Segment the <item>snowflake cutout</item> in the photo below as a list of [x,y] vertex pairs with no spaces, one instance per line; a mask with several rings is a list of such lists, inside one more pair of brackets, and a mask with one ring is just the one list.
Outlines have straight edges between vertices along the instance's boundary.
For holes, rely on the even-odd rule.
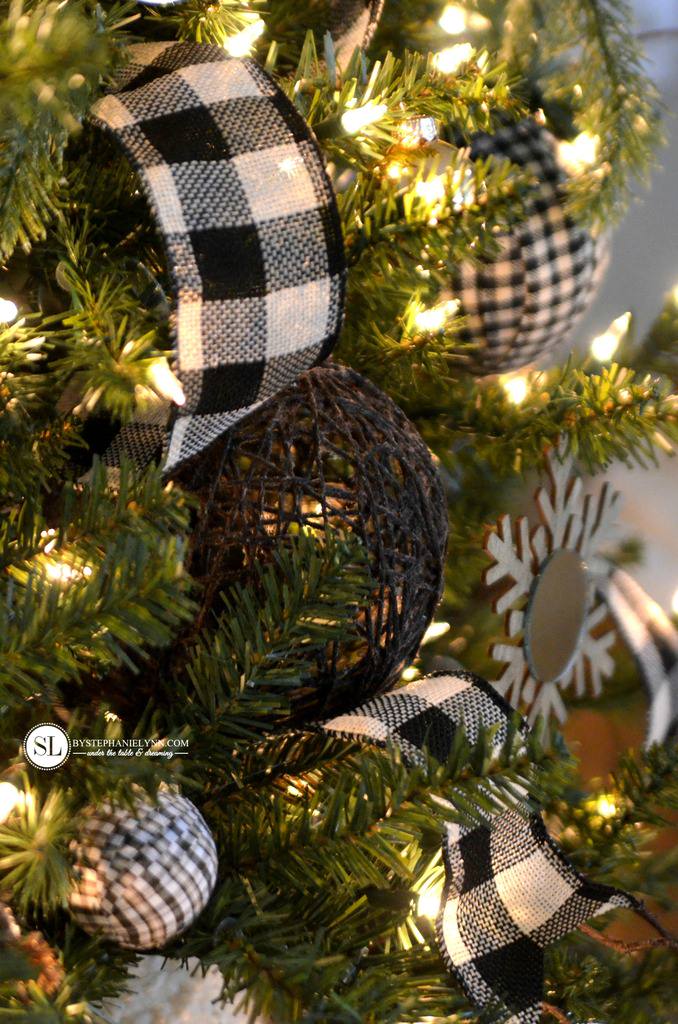
[[[607,607],[595,597],[597,586],[607,574],[607,564],[598,552],[609,539],[620,506],[620,495],[606,483],[597,496],[583,494],[582,480],[573,472],[573,459],[562,442],[557,450],[551,450],[545,457],[549,483],[538,490],[535,498],[540,521],[531,532],[528,517],[520,517],[513,523],[510,515],[504,515],[487,537],[485,547],[493,562],[485,574],[486,585],[506,584],[492,604],[496,613],[506,613],[506,638],[492,646],[490,653],[494,659],[505,664],[501,678],[493,685],[515,706],[521,704],[528,710],[530,722],[540,714],[547,718],[553,714],[562,722],[567,717],[562,692],[572,685],[577,696],[585,695],[588,687],[595,697],[601,693],[603,679],[611,674],[614,663],[610,651],[615,638],[614,630],[600,630],[607,616]],[[546,681],[539,678],[528,655],[527,633],[533,600],[547,565],[556,554],[565,551],[577,553],[586,581],[586,606],[572,653],[561,674]]]

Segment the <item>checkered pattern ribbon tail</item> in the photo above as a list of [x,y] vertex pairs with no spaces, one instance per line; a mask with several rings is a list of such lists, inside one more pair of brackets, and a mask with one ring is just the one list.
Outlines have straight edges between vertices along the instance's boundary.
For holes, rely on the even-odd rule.
[[374,37],[383,9],[385,0],[331,0],[330,9],[330,31],[335,42],[337,57],[348,61],[356,48],[366,49]]
[[[539,814],[509,810],[486,817],[486,822],[473,828],[448,823],[443,843],[446,880],[436,927],[438,942],[444,962],[476,1005],[483,1009],[500,1003],[511,1013],[511,1024],[538,1024],[543,994],[544,948],[590,918],[617,907],[640,908],[635,898],[608,886],[593,884],[576,871],[549,837]],[[405,758],[413,764],[425,762],[424,749],[441,762],[448,759],[456,730],[462,727],[470,743],[476,742],[482,730],[495,729],[494,742],[501,747],[518,715],[483,679],[463,673],[435,675],[374,699],[355,710],[324,723],[324,730],[382,745],[391,744],[400,748]],[[519,732],[527,738],[527,724],[519,720]]]
[[650,699],[650,707],[646,746],[664,742],[678,730],[678,632],[664,611],[627,572],[618,569],[613,571],[603,587],[605,599],[621,636],[628,646],[636,661]]
[[319,150],[305,121],[275,83],[254,61],[230,58],[220,46],[164,42],[130,46],[131,61],[121,72],[112,91],[94,104],[90,121],[113,135],[136,170],[164,243],[176,302],[173,324],[175,339],[175,370],[185,394],[185,404],[171,414],[167,404],[122,430],[103,458],[114,467],[124,452],[138,463],[148,462],[166,449],[168,471],[198,453],[246,414],[329,354],[339,334],[344,305],[345,265],[341,227],[334,194]]

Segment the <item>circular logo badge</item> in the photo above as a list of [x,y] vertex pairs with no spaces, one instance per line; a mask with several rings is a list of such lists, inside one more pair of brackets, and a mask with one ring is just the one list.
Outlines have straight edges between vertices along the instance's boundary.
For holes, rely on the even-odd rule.
[[24,755],[29,763],[34,767],[42,770],[51,771],[56,769],[65,763],[71,753],[71,741],[66,731],[59,725],[51,723],[42,723],[33,727],[26,735],[23,742]]

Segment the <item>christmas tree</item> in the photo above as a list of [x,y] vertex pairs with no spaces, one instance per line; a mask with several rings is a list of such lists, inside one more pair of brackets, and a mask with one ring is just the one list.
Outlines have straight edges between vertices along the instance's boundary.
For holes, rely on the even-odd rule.
[[[624,310],[584,356],[572,349],[572,334],[609,262],[609,233],[656,162],[663,113],[623,0],[480,0],[457,6],[436,0],[185,0],[174,3],[11,0],[0,20],[0,539],[0,1018],[11,1022],[101,1021],[148,951],[220,972],[222,1000],[271,1022],[603,1021],[666,1022],[675,1018],[676,941],[671,937],[671,811],[677,808],[678,632],[632,577],[639,545],[610,542],[617,496],[594,476],[617,460],[647,464],[678,441],[675,296],[643,339]],[[606,779],[591,779],[577,756],[619,708],[639,720],[648,714]]]

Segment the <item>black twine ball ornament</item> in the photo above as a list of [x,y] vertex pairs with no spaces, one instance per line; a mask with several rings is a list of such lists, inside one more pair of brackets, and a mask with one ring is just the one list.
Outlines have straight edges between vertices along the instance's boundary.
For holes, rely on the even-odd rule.
[[474,137],[470,150],[470,159],[504,158],[526,169],[537,179],[531,194],[527,197],[525,218],[498,237],[502,252],[491,260],[461,263],[453,276],[453,293],[461,302],[460,314],[465,316],[465,327],[460,331],[459,340],[477,346],[467,352],[469,369],[480,376],[517,370],[537,360],[571,337],[572,331],[592,301],[606,269],[609,246],[606,235],[596,236],[572,219],[565,209],[567,173],[560,163],[554,137],[537,121],[528,119],[502,128],[493,134],[481,133]]
[[203,584],[201,621],[217,606],[219,593],[235,581],[246,583],[254,578],[256,564],[269,562],[279,542],[303,529],[323,534],[328,527],[355,535],[365,545],[374,585],[370,603],[358,616],[359,643],[348,650],[337,644],[328,645],[321,663],[309,666],[309,683],[291,695],[294,717],[308,720],[349,707],[391,685],[415,655],[441,595],[447,538],[447,510],[442,484],[428,448],[406,416],[384,393],[354,371],[337,365],[325,365],[308,371],[190,465],[177,477],[178,483],[199,497],[202,506],[188,561],[189,572]]

